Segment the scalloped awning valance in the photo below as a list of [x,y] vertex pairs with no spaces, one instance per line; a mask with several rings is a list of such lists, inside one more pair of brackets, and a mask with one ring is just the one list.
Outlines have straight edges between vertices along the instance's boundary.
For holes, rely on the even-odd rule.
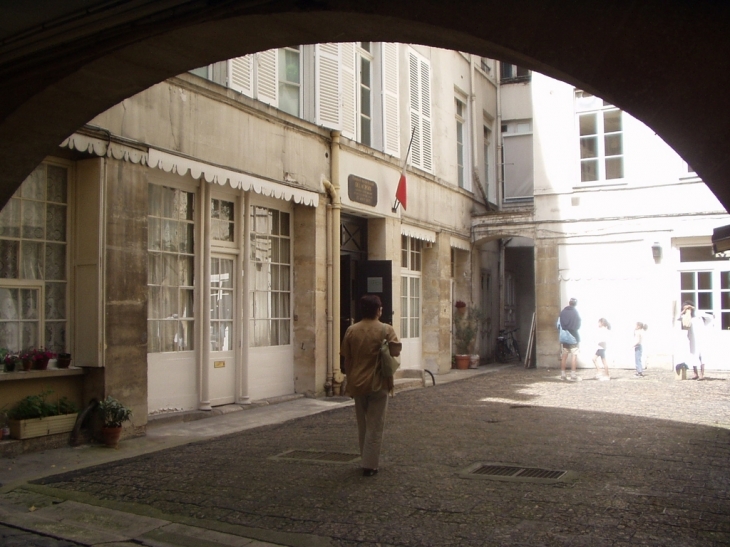
[[401,224],[401,233],[402,235],[429,242],[434,243],[436,242],[436,234],[434,231],[406,224]]
[[451,236],[450,241],[450,247],[465,251],[470,251],[470,242],[467,240]]
[[232,188],[255,192],[262,195],[313,207],[317,207],[319,203],[319,193],[290,186],[283,183],[261,179],[252,175],[231,170],[184,157],[175,155],[150,148],[149,153],[148,165],[168,172],[172,172],[183,176],[190,172],[190,176],[197,180],[201,178],[210,183],[216,183],[222,185],[229,184]]

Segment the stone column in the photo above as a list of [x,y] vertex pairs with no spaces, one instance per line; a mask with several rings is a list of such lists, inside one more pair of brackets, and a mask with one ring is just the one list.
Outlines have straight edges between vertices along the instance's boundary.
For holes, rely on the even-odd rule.
[[536,366],[543,368],[559,366],[559,356],[560,348],[556,328],[556,321],[561,309],[560,296],[558,245],[554,240],[547,240],[535,239],[535,275],[536,305]]
[[423,250],[422,295],[422,325],[423,367],[433,372],[446,373],[451,369],[451,322],[452,318],[451,299],[451,258],[450,235],[438,232],[436,243],[429,249]]

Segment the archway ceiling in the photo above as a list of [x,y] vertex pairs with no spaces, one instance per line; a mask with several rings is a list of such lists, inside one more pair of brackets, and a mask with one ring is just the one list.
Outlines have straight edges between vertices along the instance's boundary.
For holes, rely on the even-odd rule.
[[364,40],[415,43],[460,50],[517,63],[595,93],[646,123],[684,157],[725,205],[730,210],[730,187],[725,178],[730,160],[730,109],[725,98],[730,78],[727,62],[730,57],[730,3],[713,0],[629,0],[610,2],[587,2],[583,0],[483,0],[479,1],[405,0],[115,0],[27,0],[3,7],[0,32],[0,202],[4,203],[27,174],[68,135],[100,112],[166,78],[212,62],[275,47],[319,42]]

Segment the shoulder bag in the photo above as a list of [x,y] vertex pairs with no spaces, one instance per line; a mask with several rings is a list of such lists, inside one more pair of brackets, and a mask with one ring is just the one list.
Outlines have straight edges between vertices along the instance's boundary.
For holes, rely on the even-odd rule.
[[400,365],[399,358],[397,357],[391,356],[390,352],[389,343],[386,336],[387,331],[385,326],[383,326],[383,338],[379,352],[379,357],[381,373],[382,377],[387,378],[392,377]]

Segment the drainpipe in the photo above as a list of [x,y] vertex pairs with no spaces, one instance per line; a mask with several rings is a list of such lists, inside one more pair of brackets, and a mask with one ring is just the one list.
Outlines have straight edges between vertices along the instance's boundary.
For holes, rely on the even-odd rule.
[[[472,124],[472,145],[471,149],[472,159],[471,163],[472,173],[472,185],[475,183],[481,186],[481,182],[477,174],[478,149],[477,142],[477,125],[476,94],[475,77],[476,73],[474,55],[470,54],[470,95]],[[475,189],[472,187],[472,192],[476,194]]]
[[496,126],[494,131],[496,143],[496,151],[497,155],[495,163],[498,167],[495,174],[496,183],[495,194],[498,209],[502,210],[503,178],[503,170],[504,166],[503,161],[502,131],[501,122],[502,118],[501,105],[501,66],[497,60],[495,67],[497,90],[497,111]]
[[330,397],[334,395],[333,391],[334,375],[334,364],[335,360],[334,349],[333,320],[334,322],[333,307],[333,294],[334,290],[333,269],[332,219],[332,205],[336,199],[336,193],[333,186],[330,181],[324,180],[323,183],[325,190],[331,200],[326,207],[326,264],[327,324],[327,370],[325,388],[326,396]]
[[211,251],[210,235],[211,231],[210,190],[210,184],[201,179],[201,191],[203,202],[202,214],[203,218],[203,241],[202,266],[203,276],[201,285],[202,299],[202,325],[203,343],[201,355],[200,383],[200,393],[199,410],[213,410],[210,401],[210,329],[205,327],[210,325],[211,314],[210,307],[210,289],[211,269],[210,265]]
[[[341,222],[340,175],[340,131],[332,131],[331,156],[331,178],[333,190],[331,235],[332,239],[332,300],[333,334],[332,340],[333,386],[334,393],[339,394],[342,381],[342,375],[339,369],[340,331],[340,302],[341,298],[340,287],[340,226]],[[334,366],[335,362],[339,366]]]

